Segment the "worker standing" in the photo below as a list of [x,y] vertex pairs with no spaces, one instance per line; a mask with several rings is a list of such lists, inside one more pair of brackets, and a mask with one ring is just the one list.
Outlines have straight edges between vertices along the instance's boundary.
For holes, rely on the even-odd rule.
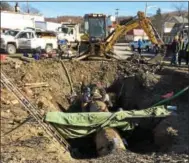
[[184,39],[181,37],[179,40],[179,47],[178,60],[179,66],[181,66],[181,62],[183,58],[184,60],[186,58],[185,55],[185,48]]
[[142,42],[140,38],[138,41],[138,52],[141,58],[141,52]]
[[154,49],[155,54],[156,56],[159,52],[159,49],[158,44],[155,44]]
[[178,36],[175,36],[175,37],[171,45],[172,53],[171,65],[174,65],[172,64],[177,65],[178,60],[179,46]]
[[186,65],[189,65],[189,41],[188,41],[185,48],[185,56],[186,58],[185,57],[186,61]]

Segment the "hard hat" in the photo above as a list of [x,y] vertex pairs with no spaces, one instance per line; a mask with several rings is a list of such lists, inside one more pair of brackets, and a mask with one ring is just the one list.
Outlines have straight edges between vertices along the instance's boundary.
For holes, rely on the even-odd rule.
[[178,40],[179,38],[178,34],[177,36],[176,34],[175,39]]
[[102,96],[98,90],[97,88],[96,90],[92,92],[92,95],[93,99],[97,99],[102,98]]
[[99,99],[103,97],[98,93],[94,93],[92,97],[94,99]]

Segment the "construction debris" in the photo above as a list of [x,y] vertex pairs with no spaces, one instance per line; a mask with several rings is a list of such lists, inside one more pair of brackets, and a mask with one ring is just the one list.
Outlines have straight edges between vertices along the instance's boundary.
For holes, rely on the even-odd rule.
[[25,86],[22,90],[25,92],[28,97],[29,97],[33,96],[33,92],[30,88],[26,87]]
[[14,105],[19,104],[19,101],[15,99],[16,100],[14,100],[10,102]]
[[42,87],[47,87],[50,85],[46,82],[41,82],[39,83],[25,83],[24,86],[27,87],[31,88]]

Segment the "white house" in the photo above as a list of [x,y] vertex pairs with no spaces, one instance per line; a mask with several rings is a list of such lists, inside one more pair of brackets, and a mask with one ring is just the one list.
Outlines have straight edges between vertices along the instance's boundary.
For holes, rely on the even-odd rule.
[[182,34],[184,38],[185,37],[188,37],[189,32],[188,31],[188,20],[187,18],[183,18],[180,16],[173,16],[169,18],[163,25],[163,33],[164,31],[163,39],[165,43],[169,43],[172,42],[175,36],[175,35]]

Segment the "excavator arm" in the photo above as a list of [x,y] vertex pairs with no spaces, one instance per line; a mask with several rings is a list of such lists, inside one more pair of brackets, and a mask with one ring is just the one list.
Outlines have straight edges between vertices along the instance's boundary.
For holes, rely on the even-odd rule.
[[153,44],[156,44],[160,46],[164,44],[161,38],[156,30],[153,26],[150,20],[151,19],[146,18],[144,14],[144,13],[139,11],[137,15],[137,17],[135,17],[130,21],[124,25],[117,25],[116,29],[105,39],[105,42],[101,43],[100,46],[101,51],[105,54],[111,51],[111,50],[113,46],[119,38],[127,32],[138,27],[141,27],[145,32]]

